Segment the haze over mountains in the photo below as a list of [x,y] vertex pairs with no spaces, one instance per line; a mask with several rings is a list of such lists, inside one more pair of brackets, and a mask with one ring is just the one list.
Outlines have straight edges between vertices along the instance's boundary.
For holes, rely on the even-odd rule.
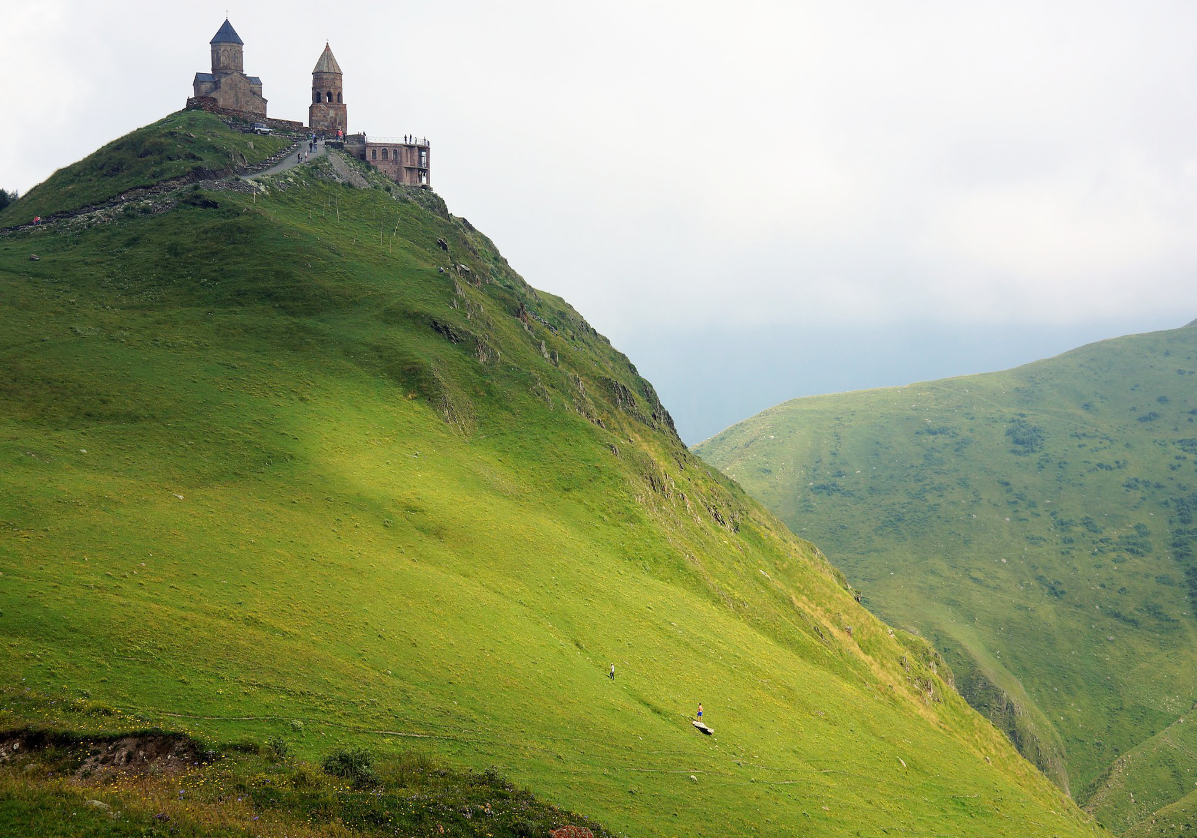
[[801,535],[823,546],[881,617],[927,636],[952,662],[957,687],[1059,785],[1116,832],[1173,834],[1192,820],[1197,767],[1190,755],[1197,635],[1197,534],[1193,521],[1197,502],[1197,327],[1107,340],[1010,371],[787,402],[746,420],[697,447],[699,454],[741,483]]
[[[922,639],[887,627],[864,609],[826,557],[684,448],[651,384],[565,301],[527,286],[484,235],[427,191],[404,189],[343,158],[322,158],[253,187],[212,161],[264,159],[273,150],[209,114],[186,112],[165,118],[60,171],[0,215],[0,268],[0,463],[0,661],[9,676],[0,710],[0,728],[45,724],[82,733],[154,726],[185,730],[229,753],[270,742],[271,752],[315,761],[356,746],[396,758],[414,743],[461,769],[494,767],[542,796],[633,835],[876,834],[933,835],[1100,834],[1091,821],[954,692],[942,656]],[[0,766],[0,804],[47,819],[87,776],[56,774],[48,756]],[[253,814],[213,785],[180,787],[246,830]],[[249,788],[312,789],[302,766],[282,763]],[[121,823],[165,829],[144,800]],[[518,824],[485,821],[482,834],[527,835]],[[703,737],[689,723],[700,701],[715,735]],[[174,808],[184,828],[206,834],[194,811]],[[385,820],[353,827],[362,834],[388,834]],[[421,834],[436,835],[436,810],[429,809]]]

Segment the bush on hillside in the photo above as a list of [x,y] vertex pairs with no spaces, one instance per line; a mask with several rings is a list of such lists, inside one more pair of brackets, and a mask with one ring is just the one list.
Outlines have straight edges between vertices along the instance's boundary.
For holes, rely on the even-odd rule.
[[1043,450],[1044,444],[1044,435],[1043,430],[1020,417],[1012,419],[1006,433],[1011,442],[1015,447],[1013,451],[1017,454],[1025,455]]
[[19,194],[16,190],[9,192],[3,189],[0,189],[0,209],[1,211],[19,198]]
[[291,753],[289,744],[281,737],[274,736],[267,739],[261,749],[261,754],[274,762],[285,762],[289,757]]
[[373,768],[373,761],[371,755],[363,749],[357,748],[347,750],[343,749],[335,751],[327,756],[322,764],[323,770],[328,774],[350,780],[356,788],[364,788],[379,785],[379,780]]

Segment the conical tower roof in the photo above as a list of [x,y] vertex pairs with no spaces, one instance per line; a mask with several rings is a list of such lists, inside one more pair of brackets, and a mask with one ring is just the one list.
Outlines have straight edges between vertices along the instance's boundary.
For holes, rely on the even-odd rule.
[[231,43],[239,45],[243,45],[243,41],[238,35],[227,18],[223,24],[210,42],[211,44],[226,43]]
[[314,74],[321,73],[329,73],[341,75],[342,71],[333,55],[327,41],[326,46],[317,63],[313,71]]

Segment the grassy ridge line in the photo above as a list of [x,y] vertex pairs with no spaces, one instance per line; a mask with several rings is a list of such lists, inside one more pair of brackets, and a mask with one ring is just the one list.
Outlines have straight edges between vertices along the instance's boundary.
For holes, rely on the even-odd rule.
[[[1050,757],[1058,740],[1073,788],[1085,800],[1096,791],[1092,783],[1111,761],[1175,721],[1193,702],[1182,688],[1193,666],[1192,546],[1194,399],[1189,377],[1197,370],[1197,329],[1185,329],[1107,341],[1013,371],[850,394],[797,400],[771,409],[706,442],[698,451],[752,491],[801,533],[824,543],[873,607],[894,623],[919,629],[948,654],[960,685],[989,716],[1023,741],[1025,753]],[[1035,722],[1019,732],[1018,719]]]
[[126,135],[108,144],[85,160],[60,169],[0,212],[0,228],[30,223],[37,215],[43,218],[105,202],[129,190],[153,186],[159,182],[200,172],[232,171],[264,161],[291,145],[291,139],[281,135],[266,136],[246,134],[231,129],[218,119],[197,111],[181,111]]
[[[306,756],[377,739],[354,729],[442,732],[486,731],[485,742],[437,741],[435,751],[461,765],[507,764],[514,778],[636,834],[745,834],[810,822],[808,831],[830,835],[890,829],[923,835],[994,835],[1049,826],[1062,835],[1093,834],[1092,826],[943,685],[928,647],[889,630],[856,604],[826,560],[685,452],[635,370],[560,299],[528,289],[476,232],[403,191],[345,190],[313,167],[279,179],[264,199],[217,192],[158,217],[128,216],[111,224],[23,233],[0,244],[4,363],[13,373],[0,398],[0,457],[6,465],[0,562],[5,664],[28,683],[69,695],[81,689],[115,708],[194,713],[191,731],[220,740],[285,734],[284,719],[311,719],[294,748]],[[702,700],[718,736],[699,737],[686,721]],[[473,279],[443,273],[442,237]]]
[[1197,825],[1197,792],[1191,792],[1144,818],[1121,834],[1127,838],[1160,838],[1171,836],[1190,834]]
[[1192,801],[1185,803],[1197,784],[1197,732],[1192,717],[1187,714],[1159,733],[1120,757],[1091,784],[1088,807],[1093,811],[1099,812],[1104,822],[1118,833],[1162,815],[1165,821],[1175,821],[1175,815],[1163,815],[1174,804],[1180,807],[1173,812],[1192,812]]

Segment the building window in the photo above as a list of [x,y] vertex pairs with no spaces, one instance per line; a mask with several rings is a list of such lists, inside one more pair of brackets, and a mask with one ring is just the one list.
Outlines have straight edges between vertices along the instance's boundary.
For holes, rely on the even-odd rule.
[[337,95],[337,103],[340,104],[343,102],[342,96],[342,92],[338,92]]
[[377,157],[377,149],[372,149],[371,152],[371,159],[376,161]]
[[387,161],[388,157],[388,151],[385,147],[383,150],[382,148],[382,159]]
[[332,98],[332,93],[333,92],[330,91],[326,92],[326,102],[328,103],[332,103],[333,99]]
[[314,91],[313,96],[313,103],[320,103],[321,99],[321,95],[320,95],[319,91]]
[[427,162],[427,151],[420,151],[420,167],[427,167],[428,163]]

